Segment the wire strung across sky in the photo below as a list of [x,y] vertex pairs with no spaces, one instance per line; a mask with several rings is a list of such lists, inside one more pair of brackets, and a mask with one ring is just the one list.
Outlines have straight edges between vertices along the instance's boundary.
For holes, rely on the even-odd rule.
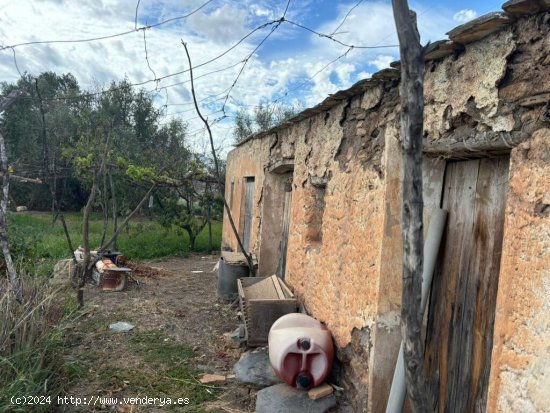
[[205,7],[215,0],[209,0],[189,13],[185,15],[180,16],[164,20],[155,24],[153,24],[137,27],[137,9],[139,6],[139,0],[136,9],[136,18],[135,23],[136,27],[132,30],[103,36],[89,38],[77,39],[43,40],[24,42],[11,45],[6,45],[0,46],[0,50],[11,49],[32,45],[48,44],[71,43],[82,43],[98,41],[119,37],[161,26],[168,23],[188,18]]
[[[275,105],[291,93],[305,86],[320,73],[336,62],[345,57],[354,49],[379,49],[399,46],[393,45],[356,46],[345,43],[334,37],[337,30],[341,28],[352,11],[361,4],[363,0],[356,3],[347,13],[342,21],[331,34],[324,34],[293,21],[286,19],[286,15],[290,5],[290,0],[288,0],[285,9],[281,18],[263,23],[250,31],[230,47],[218,55],[192,67],[193,70],[210,64],[222,58],[235,49],[254,34],[266,28],[270,28],[269,32],[245,58],[235,63],[203,74],[194,78],[197,79],[232,69],[241,64],[241,67],[229,89],[214,96],[210,95],[200,100],[202,102],[221,94],[224,101],[220,110],[210,114],[221,112],[224,115],[214,121],[218,123],[228,117],[225,111],[227,102],[230,98],[231,94],[248,63],[258,50],[281,25],[285,23],[314,34],[346,47],[346,51],[328,63],[319,70],[297,86],[290,89],[286,87],[286,92],[273,101],[269,103]],[[165,20],[155,24],[138,27],[137,25],[140,0],[137,0],[134,29],[129,31],[98,37],[84,39],[48,40],[27,42],[6,46],[1,46],[0,50],[11,49],[15,66],[20,76],[23,77],[17,62],[15,48],[35,44],[66,43],[78,43],[98,41],[126,35],[137,32],[143,31],[143,35],[145,58],[148,67],[153,75],[153,79],[149,79],[139,82],[129,82],[97,92],[85,93],[46,99],[41,101],[68,100],[74,100],[101,95],[130,87],[142,86],[152,83],[156,83],[155,88],[144,93],[157,93],[164,90],[166,94],[165,107],[169,106],[168,99],[168,88],[189,83],[189,79],[168,85],[160,86],[160,82],[166,79],[188,73],[191,69],[185,69],[159,77],[150,65],[147,46],[146,30],[178,20],[184,19],[198,12],[214,0],[209,0],[186,15],[180,16]],[[192,111],[188,110],[179,112],[160,114],[159,117],[171,116]],[[37,99],[29,96],[23,96],[22,99]],[[192,105],[192,101],[178,105]]]
[[250,54],[246,57],[240,70],[231,86],[222,106],[222,111],[225,116],[225,107],[230,96],[231,92],[237,83],[247,64],[252,57],[256,52],[268,39],[277,29],[285,20],[285,17],[289,7],[291,0],[288,0],[283,14],[278,23],[274,26],[273,26],[271,30],[262,40]]

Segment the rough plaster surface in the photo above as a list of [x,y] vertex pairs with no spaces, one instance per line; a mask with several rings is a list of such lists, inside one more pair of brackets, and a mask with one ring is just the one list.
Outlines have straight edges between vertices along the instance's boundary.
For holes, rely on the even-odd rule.
[[550,129],[542,129],[535,133],[531,140],[519,146],[512,151],[503,248],[498,292],[488,407],[487,412],[550,412],[550,239]]

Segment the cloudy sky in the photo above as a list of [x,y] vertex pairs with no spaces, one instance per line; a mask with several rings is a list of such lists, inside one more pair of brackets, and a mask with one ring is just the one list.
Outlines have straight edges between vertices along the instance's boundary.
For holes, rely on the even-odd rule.
[[[329,94],[345,88],[398,60],[397,42],[390,1],[375,1],[291,0],[285,16],[287,21],[279,25],[274,22],[282,16],[288,0],[63,0],[0,0],[0,46],[5,47],[28,42],[62,40],[77,40],[129,33],[97,41],[30,44],[0,50],[0,80],[15,82],[19,75],[14,60],[14,53],[19,71],[37,74],[43,71],[72,72],[83,88],[95,88],[125,78],[151,92],[167,121],[176,116],[189,122],[191,132],[198,145],[202,145],[204,134],[190,101],[188,64],[181,41],[188,43],[193,62],[197,93],[204,113],[212,121],[222,116],[222,107],[228,117],[216,123],[214,130],[219,143],[229,149],[234,112],[241,107],[251,111],[259,104],[298,103],[305,108],[320,102]],[[451,28],[491,11],[498,11],[503,0],[472,1],[419,0],[410,2],[410,7],[417,11],[422,43],[442,39]],[[325,37],[321,37],[307,29],[326,34],[347,45],[375,47],[353,49]],[[135,30],[167,20],[172,21],[144,30]]]

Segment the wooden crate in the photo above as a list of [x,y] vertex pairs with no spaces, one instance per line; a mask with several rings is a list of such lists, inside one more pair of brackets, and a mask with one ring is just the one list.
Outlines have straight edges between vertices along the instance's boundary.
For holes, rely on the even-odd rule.
[[274,275],[270,277],[253,277],[238,279],[239,300],[241,309],[245,322],[245,328],[247,343],[251,347],[267,345],[269,331],[274,322],[283,315],[297,311],[297,302],[293,294],[284,283],[281,279]]

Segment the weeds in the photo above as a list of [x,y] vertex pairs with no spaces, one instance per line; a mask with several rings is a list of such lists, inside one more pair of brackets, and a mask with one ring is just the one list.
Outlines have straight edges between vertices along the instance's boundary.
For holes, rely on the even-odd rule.
[[[31,395],[36,396],[50,396],[53,401],[62,392],[66,374],[63,367],[59,362],[64,340],[63,336],[70,320],[75,316],[75,304],[69,299],[62,304],[60,290],[53,290],[46,285],[43,279],[32,278],[23,274],[21,278],[22,302],[17,302],[6,280],[0,281],[0,372],[0,412],[29,412],[29,406],[12,405],[10,400],[13,396],[18,397]],[[53,406],[47,405],[34,405],[32,411],[41,412],[50,411]]]

